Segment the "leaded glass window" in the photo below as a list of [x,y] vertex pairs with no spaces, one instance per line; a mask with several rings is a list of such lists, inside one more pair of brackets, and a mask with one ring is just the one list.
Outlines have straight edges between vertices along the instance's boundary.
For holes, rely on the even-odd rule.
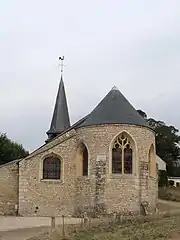
[[112,173],[127,174],[132,174],[133,164],[133,152],[131,144],[131,141],[127,134],[122,134],[116,138],[113,144],[112,153]]
[[45,158],[43,162],[43,179],[60,179],[61,175],[61,162],[59,158],[52,156]]

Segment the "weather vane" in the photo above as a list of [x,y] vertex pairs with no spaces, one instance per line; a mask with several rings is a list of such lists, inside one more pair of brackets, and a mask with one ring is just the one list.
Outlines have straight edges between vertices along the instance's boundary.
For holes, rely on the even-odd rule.
[[63,69],[64,71],[63,67],[66,65],[63,64],[64,58],[64,56],[60,57],[59,56],[59,60],[62,62],[60,64],[61,74],[63,74]]

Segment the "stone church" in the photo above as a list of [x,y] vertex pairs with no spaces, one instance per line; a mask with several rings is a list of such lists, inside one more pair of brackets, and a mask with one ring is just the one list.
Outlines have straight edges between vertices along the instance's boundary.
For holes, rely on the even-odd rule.
[[87,115],[71,126],[64,85],[62,77],[61,77],[51,124],[47,134],[48,137],[44,145],[37,149],[24,159],[20,159],[0,166],[0,213],[7,215],[14,215],[15,212],[22,216],[54,216],[52,215],[78,216],[86,212],[89,214],[101,213],[106,214],[118,213],[123,214],[140,214],[143,204],[147,204],[149,212],[154,212],[156,207],[157,195],[157,177],[156,164],[155,133],[148,125],[145,119],[141,116],[116,87],[112,88],[109,92],[93,110]]

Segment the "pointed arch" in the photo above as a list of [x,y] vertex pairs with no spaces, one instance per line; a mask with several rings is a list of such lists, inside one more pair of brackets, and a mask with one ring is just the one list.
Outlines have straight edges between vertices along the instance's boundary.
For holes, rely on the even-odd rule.
[[148,152],[148,157],[149,173],[149,177],[154,177],[155,179],[157,175],[156,162],[156,157],[154,144],[151,144],[151,145]]
[[89,156],[88,149],[84,142],[81,142],[78,147],[76,156],[77,164],[77,175],[80,176],[88,176],[89,174]]
[[82,175],[84,176],[87,176],[88,174],[88,152],[87,148],[83,143],[83,153],[82,151],[83,158],[82,162],[83,166],[82,169],[83,167],[82,171]]
[[134,139],[128,132],[124,131],[118,133],[112,140],[110,144],[110,150],[109,148],[110,153],[110,157],[109,168],[110,173],[123,174],[135,174],[136,172],[136,166],[135,162],[136,154],[136,143]]
[[53,154],[50,154],[44,157],[43,162],[43,171],[42,175],[43,179],[52,180],[60,180],[62,176],[61,175],[61,164],[62,166],[61,162],[61,158],[55,154],[51,153]]

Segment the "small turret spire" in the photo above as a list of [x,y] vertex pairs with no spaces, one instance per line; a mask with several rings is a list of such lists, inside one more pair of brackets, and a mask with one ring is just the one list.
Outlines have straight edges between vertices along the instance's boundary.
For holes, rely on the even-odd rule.
[[53,115],[49,131],[47,132],[48,138],[48,140],[50,140],[70,127],[70,124],[69,115],[66,97],[64,84],[63,81],[63,77],[62,75],[63,71],[62,67],[65,65],[63,65],[64,55],[63,57],[59,57],[59,61],[60,59],[62,61],[61,68],[61,77],[58,91],[55,104]]
[[64,71],[63,67],[66,65],[63,64],[64,58],[64,56],[60,57],[59,56],[59,60],[61,60],[60,68],[61,74],[61,79],[63,75],[63,69]]

